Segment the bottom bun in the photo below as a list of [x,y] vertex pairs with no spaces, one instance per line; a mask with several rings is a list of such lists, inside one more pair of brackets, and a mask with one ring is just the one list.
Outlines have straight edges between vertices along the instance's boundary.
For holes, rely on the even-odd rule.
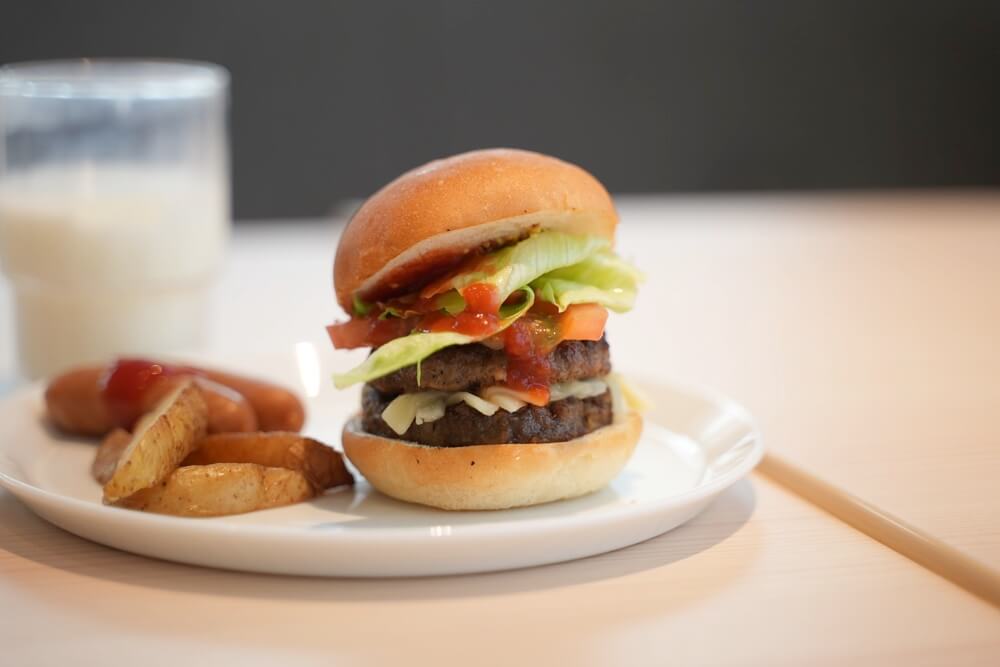
[[351,462],[377,490],[397,499],[449,510],[493,510],[538,504],[585,495],[606,486],[623,468],[633,452],[642,430],[642,418],[632,411],[622,420],[570,441],[532,444],[497,444],[448,447],[434,447],[370,434],[362,430],[359,417],[344,425],[343,450]]

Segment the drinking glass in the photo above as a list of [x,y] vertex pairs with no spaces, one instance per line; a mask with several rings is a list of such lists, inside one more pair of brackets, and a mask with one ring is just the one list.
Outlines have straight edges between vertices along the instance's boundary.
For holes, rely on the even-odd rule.
[[78,60],[15,64],[0,68],[0,264],[13,289],[19,360],[23,375],[39,378],[76,364],[104,361],[118,355],[149,355],[194,347],[204,338],[209,288],[222,260],[230,228],[230,193],[227,125],[228,71],[217,65],[180,61]]

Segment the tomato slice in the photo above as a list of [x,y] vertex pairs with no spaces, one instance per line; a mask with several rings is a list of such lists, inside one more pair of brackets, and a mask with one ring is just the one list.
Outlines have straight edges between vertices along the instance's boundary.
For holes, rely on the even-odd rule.
[[607,309],[597,304],[572,304],[560,315],[558,326],[560,340],[588,340],[593,341],[600,340],[603,335],[608,315]]
[[345,322],[338,323],[327,326],[327,332],[335,348],[340,349],[351,349],[365,346],[370,328],[369,320],[353,318]]
[[335,348],[340,349],[351,349],[363,347],[378,347],[396,338],[409,334],[413,327],[413,322],[407,319],[389,317],[384,319],[370,318],[353,318],[345,322],[327,326],[328,334]]

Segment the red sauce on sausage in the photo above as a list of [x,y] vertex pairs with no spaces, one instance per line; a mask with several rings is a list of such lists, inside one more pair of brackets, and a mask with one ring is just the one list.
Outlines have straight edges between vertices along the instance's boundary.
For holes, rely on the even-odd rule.
[[102,396],[113,418],[118,424],[130,428],[145,411],[145,398],[149,391],[160,384],[165,378],[183,375],[196,375],[201,373],[196,369],[182,366],[168,365],[142,359],[120,359],[110,370],[103,383]]

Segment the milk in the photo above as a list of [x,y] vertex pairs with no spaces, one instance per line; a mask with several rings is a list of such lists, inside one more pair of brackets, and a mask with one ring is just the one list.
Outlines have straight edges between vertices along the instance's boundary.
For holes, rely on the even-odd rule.
[[0,265],[14,286],[18,340],[23,370],[34,377],[55,373],[73,364],[104,360],[120,354],[151,354],[196,345],[205,329],[207,288],[224,252],[229,226],[228,187],[223,173],[193,174],[187,170],[144,166],[140,169],[115,165],[39,169],[0,180]]

